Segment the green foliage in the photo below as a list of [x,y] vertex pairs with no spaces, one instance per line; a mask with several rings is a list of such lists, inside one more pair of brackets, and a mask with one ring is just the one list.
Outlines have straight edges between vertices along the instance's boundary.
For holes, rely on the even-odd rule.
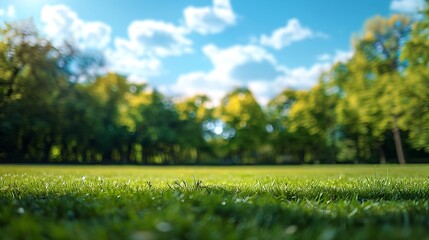
[[0,156],[7,149],[12,156],[23,158],[48,159],[50,149],[53,144],[56,130],[55,125],[60,119],[57,102],[62,96],[62,91],[67,85],[64,77],[56,71],[57,60],[60,53],[47,41],[39,37],[32,24],[28,22],[19,22],[14,25],[8,24],[1,30],[0,35],[0,115]]
[[209,168],[193,167],[54,167],[5,166],[0,169],[0,239],[113,239],[250,239],[280,239],[284,238],[303,239],[426,239],[428,235],[429,192],[428,165],[400,167],[396,166],[314,167],[213,167]]
[[336,64],[320,76],[318,84],[307,90],[285,89],[271,100],[267,106],[261,106],[248,88],[231,89],[217,106],[206,96],[199,95],[179,100],[170,98],[144,84],[138,84],[127,81],[127,77],[112,73],[104,73],[100,68],[104,61],[99,55],[77,51],[70,43],[55,47],[46,39],[40,36],[31,22],[19,22],[5,25],[0,30],[0,162],[13,162],[119,164],[277,164],[354,162],[384,162],[428,161],[429,145],[429,96],[428,92],[429,60],[429,10],[425,9],[425,17],[414,22],[408,17],[396,14],[388,18],[375,17],[367,21],[362,32],[353,37],[353,56],[349,60]]
[[410,40],[406,43],[401,57],[409,63],[405,71],[405,77],[410,83],[404,86],[404,90],[409,97],[406,102],[403,103],[407,110],[404,116],[404,126],[409,132],[410,136],[409,141],[415,147],[429,152],[429,104],[427,104],[429,101],[429,82],[428,78],[429,74],[429,34],[428,30],[429,24],[429,7],[424,12],[425,18],[414,25],[412,31]]
[[386,132],[392,130],[398,161],[405,164],[405,159],[402,144],[401,132],[407,130],[406,116],[409,109],[408,102],[414,98],[406,89],[413,85],[408,78],[404,77],[404,70],[407,66],[407,61],[400,58],[405,43],[410,35],[412,23],[408,17],[399,15],[394,15],[387,19],[378,17],[368,20],[361,36],[355,37],[354,41],[355,53],[351,60],[344,64],[339,64],[334,67],[334,77],[333,82],[339,89],[339,103],[337,107],[338,120],[344,129],[345,139],[353,141],[356,149],[356,160],[372,156],[372,149],[377,149],[380,153],[380,162],[385,162],[385,156],[383,148]]
[[256,100],[250,90],[243,88],[239,88],[234,90],[222,99],[217,111],[218,118],[226,124],[224,131],[230,132],[229,136],[224,136],[225,142],[228,148],[227,157],[238,159],[241,163],[252,163],[248,160],[252,155],[257,158],[258,150],[265,140],[267,133],[266,127],[267,123],[266,117],[261,107]]
[[270,119],[273,125],[274,144],[278,145],[277,154],[285,156],[290,155],[298,162],[303,163],[308,159],[312,162],[329,161],[333,159],[329,154],[332,128],[334,123],[333,115],[332,115],[335,102],[334,96],[327,93],[326,85],[322,82],[308,91],[300,91],[286,90],[274,98],[269,104],[269,113]]

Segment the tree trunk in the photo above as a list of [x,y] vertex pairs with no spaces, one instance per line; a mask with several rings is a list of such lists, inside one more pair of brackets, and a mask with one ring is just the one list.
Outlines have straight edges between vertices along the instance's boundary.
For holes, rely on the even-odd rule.
[[30,146],[32,139],[32,134],[30,133],[24,133],[22,138],[21,155],[22,159],[19,160],[23,161],[28,160],[29,150],[30,152]]
[[357,135],[355,139],[356,147],[356,156],[354,160],[353,159],[353,164],[359,164],[359,160],[361,156],[361,150],[359,142],[359,138]]
[[171,161],[173,165],[177,165],[177,160],[178,160],[176,155],[175,153],[174,146],[171,146],[169,152],[170,163]]
[[53,143],[52,139],[49,137],[45,137],[44,142],[43,158],[43,162],[46,163],[48,163],[50,159],[51,151]]
[[148,150],[147,152],[146,147],[143,147],[142,151],[141,149],[141,153],[142,163],[145,165],[147,165],[149,161],[148,160]]
[[382,164],[386,164],[386,158],[385,153],[383,148],[382,143],[377,143],[377,146],[379,154],[380,160],[379,158],[379,163]]
[[121,163],[125,164],[129,163],[129,162],[131,159],[132,144],[128,143],[125,147],[122,148],[121,155]]
[[73,154],[72,158],[75,163],[79,163],[80,158],[79,160],[78,146],[76,145],[75,144],[72,148],[72,156]]
[[61,149],[60,151],[61,161],[64,162],[68,161],[69,159],[68,147],[66,142],[64,138],[63,138],[61,142]]
[[401,138],[399,129],[397,125],[397,118],[395,115],[393,118],[393,128],[392,130],[394,138],[395,146],[397,154],[398,159],[400,164],[406,164],[406,163],[402,146]]
[[305,162],[305,150],[300,150],[302,151],[299,151],[298,155],[298,159],[300,163],[300,164],[304,164]]
[[109,164],[111,164],[113,162],[112,159],[113,161],[112,156],[112,150],[109,150],[105,151],[102,155],[102,163]]
[[84,163],[88,163],[87,155],[88,151],[86,147],[81,151],[81,156],[83,164]]
[[92,163],[96,162],[96,155],[95,150],[91,148],[90,153],[90,162]]
[[200,155],[199,150],[200,149],[195,149],[196,156],[195,163],[196,165],[200,165],[201,163]]

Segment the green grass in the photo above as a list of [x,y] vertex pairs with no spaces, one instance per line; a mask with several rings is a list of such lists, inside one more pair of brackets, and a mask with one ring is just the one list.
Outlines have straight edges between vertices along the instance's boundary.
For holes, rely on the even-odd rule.
[[293,239],[429,239],[429,165],[395,166],[305,166],[281,167],[139,167],[51,166],[2,166],[0,168],[0,239]]

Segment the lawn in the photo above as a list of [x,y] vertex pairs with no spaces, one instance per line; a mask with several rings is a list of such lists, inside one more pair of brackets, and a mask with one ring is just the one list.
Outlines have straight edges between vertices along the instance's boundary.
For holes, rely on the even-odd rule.
[[0,165],[0,239],[324,239],[429,239],[429,165],[398,166],[394,165],[336,166],[213,167],[140,167],[118,166],[24,166]]

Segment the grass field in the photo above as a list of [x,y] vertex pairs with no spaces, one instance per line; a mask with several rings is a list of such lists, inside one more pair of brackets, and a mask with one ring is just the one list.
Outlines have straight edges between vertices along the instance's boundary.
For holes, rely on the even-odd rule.
[[429,239],[429,165],[395,166],[299,166],[277,167],[126,167],[108,166],[104,167],[88,166],[22,166],[0,165],[0,239],[237,239]]

